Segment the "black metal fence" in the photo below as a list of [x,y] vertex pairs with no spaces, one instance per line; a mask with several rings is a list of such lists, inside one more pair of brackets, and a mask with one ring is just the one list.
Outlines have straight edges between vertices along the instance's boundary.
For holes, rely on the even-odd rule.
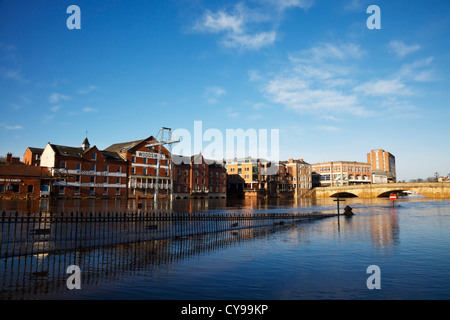
[[312,213],[259,214],[247,213],[188,213],[166,212],[104,213],[52,213],[24,214],[3,212],[0,217],[0,258],[14,257],[28,255],[55,253],[66,251],[106,247],[123,244],[182,237],[239,229],[274,226],[329,217],[335,214]]

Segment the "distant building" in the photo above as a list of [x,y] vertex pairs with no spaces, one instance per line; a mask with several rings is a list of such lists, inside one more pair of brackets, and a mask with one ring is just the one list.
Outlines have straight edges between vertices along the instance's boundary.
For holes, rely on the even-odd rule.
[[16,157],[12,157],[12,154],[8,153],[4,163],[0,163],[0,198],[40,198],[41,177],[46,174],[42,172],[41,167],[35,166],[30,166],[20,162],[20,159]]
[[24,154],[23,159],[23,163],[24,163],[31,166],[40,166],[40,159],[44,149],[40,148],[28,147]]
[[100,150],[95,146],[91,147],[87,138],[86,138],[80,147],[72,147],[56,145],[48,143],[43,152],[41,158],[41,167],[47,167],[52,178],[50,185],[50,195],[54,197],[63,197],[84,198],[88,197],[103,198],[111,198],[116,197],[125,198],[127,195],[127,163],[118,153],[109,151]]
[[328,162],[312,164],[311,166],[312,174],[312,181],[313,187],[339,186],[361,184],[370,184],[372,173],[370,164],[361,162],[341,161],[337,161],[333,162]]
[[302,159],[290,159],[287,161],[283,161],[279,163],[286,167],[286,174],[285,181],[290,185],[292,190],[296,196],[300,196],[304,194],[309,191],[312,187],[312,178],[311,165]]
[[396,182],[396,171],[395,156],[388,152],[381,149],[374,149],[376,150],[371,150],[371,152],[367,154],[367,161],[371,166],[373,177],[372,176],[373,183],[387,183]]
[[226,198],[227,194],[227,177],[226,170],[221,162],[213,160],[205,159],[201,153],[196,155],[188,157],[189,156],[172,155],[172,158],[174,166],[174,197],[177,199],[204,198]]
[[[147,199],[154,198],[156,188],[158,188],[158,198],[169,198],[172,184],[170,152],[163,146],[153,146],[147,147],[147,145],[159,142],[152,136],[144,139],[128,142],[116,143],[105,149],[106,151],[118,153],[126,162],[128,167],[128,194],[129,198],[140,198]],[[160,156],[160,166],[157,171],[157,160]],[[159,153],[159,148],[162,151]]]

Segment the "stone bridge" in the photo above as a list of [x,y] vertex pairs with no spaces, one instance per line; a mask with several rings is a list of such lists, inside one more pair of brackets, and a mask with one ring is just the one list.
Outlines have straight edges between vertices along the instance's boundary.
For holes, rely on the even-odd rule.
[[332,187],[316,187],[309,193],[313,198],[322,199],[333,197],[349,197],[374,198],[389,197],[390,194],[395,193],[400,193],[406,191],[410,191],[424,196],[428,198],[435,198],[437,199],[450,198],[450,183],[446,182],[442,182],[430,183],[427,182],[423,183],[399,183],[377,184],[355,185]]

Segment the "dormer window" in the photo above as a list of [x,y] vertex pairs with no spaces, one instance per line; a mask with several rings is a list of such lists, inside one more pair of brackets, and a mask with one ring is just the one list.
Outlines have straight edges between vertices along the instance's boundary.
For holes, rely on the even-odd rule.
[[91,156],[91,160],[96,161],[97,157],[95,152],[93,152]]

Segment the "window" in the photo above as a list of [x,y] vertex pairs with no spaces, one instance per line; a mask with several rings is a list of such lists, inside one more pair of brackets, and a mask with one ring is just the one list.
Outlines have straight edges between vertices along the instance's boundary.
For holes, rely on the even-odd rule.
[[81,163],[77,163],[76,166],[76,170],[81,170]]
[[60,166],[62,168],[66,168],[66,162],[65,161],[61,161]]
[[144,196],[148,195],[147,194],[147,189],[143,189],[143,191],[142,191]]
[[116,195],[120,195],[120,188],[116,188]]
[[27,190],[29,194],[33,193],[34,189],[34,186],[32,185],[28,185],[28,190]]
[[0,193],[5,193],[5,185],[4,184],[0,184]]
[[90,176],[90,181],[91,183],[95,183],[95,176]]
[[75,190],[75,194],[78,195],[80,194],[80,187],[76,187]]
[[77,175],[76,178],[76,182],[80,182],[80,175]]
[[90,190],[90,195],[94,195],[95,194],[95,190],[94,187],[91,187]]
[[119,165],[117,168],[117,172],[120,173],[121,173],[121,168]]
[[107,165],[105,165],[105,170],[103,171],[108,172],[109,168],[109,166]]
[[96,154],[94,151],[91,156],[91,160],[96,161],[97,157],[96,158]]
[[120,184],[120,178],[117,178],[116,180],[116,184]]
[[133,166],[131,169],[131,174],[135,174],[135,169]]
[[137,162],[136,161],[136,157],[134,156],[132,156],[131,161],[133,163]]
[[103,195],[107,195],[108,193],[108,188],[105,187],[103,193]]
[[143,171],[143,175],[147,175],[147,168],[144,168]]
[[91,171],[95,171],[96,169],[96,165],[95,164],[91,164]]
[[131,195],[135,195],[135,189],[132,188],[130,191]]
[[144,158],[143,161],[144,164],[147,164],[147,158]]
[[60,186],[59,189],[59,194],[64,194],[65,193],[65,189],[64,186]]
[[106,175],[104,178],[104,183],[107,184],[108,182],[108,178]]

